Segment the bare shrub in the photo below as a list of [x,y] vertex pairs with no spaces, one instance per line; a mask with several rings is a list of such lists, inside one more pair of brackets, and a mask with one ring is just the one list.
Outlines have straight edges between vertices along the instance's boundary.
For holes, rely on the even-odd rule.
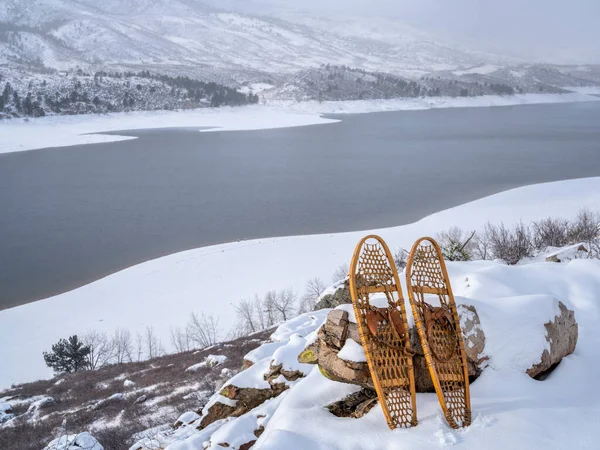
[[485,226],[485,237],[488,241],[492,256],[496,258],[504,260],[507,264],[512,265],[516,264],[524,258],[533,256],[533,245],[530,229],[521,222],[514,226],[512,230],[507,228],[502,222],[498,227],[488,222]]
[[485,233],[476,233],[472,241],[473,245],[473,257],[477,259],[486,260],[491,258],[491,252],[490,243],[488,235],[484,232]]
[[207,315],[203,313],[199,316],[195,313],[191,313],[187,327],[187,331],[191,341],[195,346],[197,348],[205,348],[217,344],[220,338],[219,319],[213,314]]
[[570,227],[569,221],[564,219],[547,218],[537,222],[533,222],[532,226],[533,242],[536,249],[543,250],[549,247],[561,247],[569,244],[568,232]]
[[298,309],[298,313],[301,314],[312,310],[318,299],[326,289],[325,285],[321,279],[317,277],[311,279],[307,282],[306,287],[305,293],[300,302]]
[[589,249],[589,257],[592,258],[596,259],[600,259],[600,237],[588,243]]
[[595,239],[600,238],[600,215],[587,209],[581,209],[578,213],[575,219],[570,224],[567,234],[568,243],[574,244],[582,242],[585,243],[592,243]]
[[458,227],[452,227],[447,231],[439,233],[436,237],[442,251],[444,259],[451,261],[468,261],[473,258],[474,250],[474,244],[473,240],[475,235],[475,231],[467,232]]
[[405,269],[409,252],[406,249],[402,248],[398,248],[393,254],[393,258],[396,268],[400,271]]
[[347,278],[349,274],[349,267],[347,263],[346,263],[339,265],[334,272],[332,279],[333,282],[336,283],[343,280]]

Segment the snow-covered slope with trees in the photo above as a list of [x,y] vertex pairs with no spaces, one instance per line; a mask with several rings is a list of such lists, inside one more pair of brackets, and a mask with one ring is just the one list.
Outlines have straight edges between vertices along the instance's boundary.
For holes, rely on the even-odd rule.
[[[92,329],[111,334],[119,327],[143,334],[149,325],[163,342],[169,342],[171,329],[185,325],[192,310],[220,318],[220,327],[225,333],[236,325],[235,306],[243,299],[252,299],[274,290],[291,290],[302,294],[308,280],[315,278],[330,280],[337,267],[349,262],[355,245],[368,231],[336,234],[252,240],[214,246],[182,252],[137,265],[65,294],[0,312],[0,341],[12,344],[0,346],[0,360],[4,364],[0,376],[0,387],[51,375],[41,356],[58,339],[74,334],[81,335]],[[416,239],[424,235],[434,235],[455,226],[468,230],[481,230],[487,222],[510,225],[522,220],[526,223],[548,217],[571,218],[583,207],[600,212],[600,178],[589,178],[522,187],[491,196],[431,215],[413,224],[377,231],[395,250],[399,247],[409,248]]]
[[[0,5],[0,62],[17,61],[42,64],[48,67],[65,69],[79,63],[82,67],[112,64],[139,66],[185,66],[251,70],[271,72],[286,72],[327,63],[350,65],[372,70],[384,67],[394,72],[428,69],[451,69],[460,65],[481,63],[488,59],[478,54],[449,48],[421,35],[414,36],[410,31],[403,31],[400,39],[359,32],[342,32],[316,24],[287,21],[279,18],[219,10],[217,1],[211,6],[197,0],[138,0],[97,2],[92,0],[5,0]],[[347,25],[340,28],[348,30]]]
[[[449,273],[458,304],[476,308],[485,336],[485,362],[483,372],[471,385],[472,425],[455,431],[446,424],[435,393],[417,393],[418,426],[408,429],[389,430],[379,403],[359,418],[337,416],[328,411],[334,402],[339,402],[360,391],[360,386],[334,381],[322,368],[300,363],[300,354],[317,340],[316,327],[310,325],[310,313],[296,320],[295,334],[288,335],[282,346],[251,367],[225,382],[222,389],[190,421],[175,429],[164,430],[145,437],[132,446],[132,450],[161,448],[167,450],[190,449],[280,449],[309,450],[407,448],[432,449],[451,447],[466,449],[542,449],[561,450],[565,448],[595,449],[597,416],[600,412],[600,395],[595,388],[597,374],[600,369],[600,332],[596,324],[600,316],[600,260],[577,260],[566,263],[533,263],[510,267],[498,262],[457,262],[449,264]],[[532,379],[525,371],[550,344],[545,338],[544,324],[552,322],[559,312],[558,301],[573,309],[579,330],[575,353],[565,358],[546,378]],[[225,396],[237,387],[273,390],[278,384],[266,382],[278,365],[282,373],[301,375],[292,382],[281,376],[286,389],[275,397],[246,409]],[[239,408],[245,414],[214,420],[218,403]]]

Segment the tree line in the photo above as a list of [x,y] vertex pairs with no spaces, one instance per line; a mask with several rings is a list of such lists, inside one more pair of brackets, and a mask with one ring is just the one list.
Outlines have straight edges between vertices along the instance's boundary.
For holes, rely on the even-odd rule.
[[17,80],[7,80],[0,88],[0,118],[19,117],[39,117],[50,114],[69,114],[101,113],[140,110],[149,110],[233,106],[238,106],[258,103],[259,97],[252,93],[244,94],[231,87],[212,82],[205,82],[182,76],[172,77],[165,75],[153,74],[147,71],[137,73],[131,72],[119,73],[97,72],[92,76],[79,70],[73,76],[46,76],[42,82],[35,80],[30,81],[27,86],[19,85]]

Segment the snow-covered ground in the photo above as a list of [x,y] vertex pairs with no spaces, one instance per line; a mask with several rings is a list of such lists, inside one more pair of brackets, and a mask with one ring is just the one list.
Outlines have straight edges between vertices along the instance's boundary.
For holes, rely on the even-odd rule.
[[134,139],[134,137],[96,134],[88,134],[126,130],[135,130],[180,127],[215,127],[221,130],[247,130],[279,128],[332,123],[337,121],[321,118],[317,113],[298,113],[280,108],[261,105],[254,105],[247,107],[238,107],[210,108],[170,112],[165,111],[121,113],[106,115],[57,116],[34,119],[16,119],[0,121],[0,153],[30,150],[51,147],[58,147]]
[[307,102],[283,104],[292,111],[303,112],[317,112],[321,114],[344,114],[410,110],[419,110],[439,108],[462,107],[481,107],[557,103],[595,101],[600,99],[591,95],[596,91],[587,93],[576,92],[567,94],[519,94],[503,96],[488,95],[473,97],[431,97],[372,100],[317,102]]
[[[225,386],[270,388],[264,380],[264,373],[278,364],[287,371],[297,371],[304,374],[303,378],[287,383],[290,389],[241,416],[217,421],[198,431],[199,416],[174,432],[160,433],[151,440],[142,440],[143,449],[153,449],[152,443],[159,442],[165,450],[237,448],[256,439],[254,431],[263,426],[264,430],[252,448],[263,450],[323,450],[436,449],[448,447],[463,449],[597,449],[597,426],[600,413],[600,392],[595,388],[600,365],[600,330],[597,325],[600,318],[600,260],[580,259],[566,263],[532,262],[510,267],[498,261],[453,262],[447,265],[457,303],[475,306],[485,335],[485,355],[488,359],[482,374],[471,386],[472,425],[464,429],[452,430],[446,423],[435,393],[417,393],[418,427],[390,431],[379,403],[361,419],[335,417],[325,406],[360,390],[359,386],[332,381],[324,376],[318,367],[299,363],[296,356],[316,339],[316,329],[326,318],[323,310],[301,316],[285,324],[286,333],[275,332],[272,338],[281,345],[273,352],[272,344],[263,344],[254,354],[271,346],[262,360],[225,382]],[[534,380],[525,373],[527,369],[540,361],[541,353],[549,348],[544,325],[559,315],[559,301],[573,310],[578,324],[578,339],[575,352],[563,359],[558,367],[543,381]],[[202,411],[205,418],[210,407],[217,402],[228,404],[233,401],[216,393]],[[361,345],[353,344],[352,359],[360,359],[364,354]]]
[[[339,265],[349,262],[354,246],[367,232],[348,233],[251,240],[201,248],[171,255],[132,267],[70,292],[51,298],[0,312],[0,362],[0,388],[19,382],[52,376],[42,359],[42,351],[47,350],[60,338],[94,329],[111,333],[119,327],[135,332],[152,325],[158,337],[168,346],[170,328],[184,325],[191,311],[218,314],[222,328],[226,331],[234,324],[235,316],[232,305],[240,300],[275,289],[293,288],[297,293],[303,293],[307,280],[317,276],[327,281]],[[469,230],[480,230],[486,222],[511,224],[521,219],[527,222],[549,216],[571,218],[583,207],[600,211],[600,178],[588,178],[527,186],[507,191],[434,214],[410,225],[374,231],[388,241],[392,249],[409,248],[419,236],[435,234],[454,226]]]
[[135,138],[130,136],[104,135],[98,133],[128,130],[182,127],[208,127],[217,130],[247,130],[280,128],[332,123],[337,121],[321,117],[322,114],[366,113],[375,112],[457,107],[475,107],[591,101],[599,101],[598,97],[584,93],[564,94],[521,94],[510,96],[448,97],[429,97],[425,98],[326,102],[273,102],[268,105],[256,105],[232,108],[211,108],[170,112],[138,112],[103,115],[57,116],[34,119],[16,119],[0,121],[0,154],[4,153],[54,147],[119,141]]

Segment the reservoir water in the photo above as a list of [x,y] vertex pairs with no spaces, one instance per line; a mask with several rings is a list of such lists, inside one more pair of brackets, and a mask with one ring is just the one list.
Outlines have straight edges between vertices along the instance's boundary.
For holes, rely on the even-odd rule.
[[600,102],[488,108],[461,108],[339,116],[341,123],[273,130],[200,133],[196,130],[157,130],[128,132],[137,140],[59,148],[0,155],[0,309],[44,298],[82,285],[129,266],[170,253],[211,244],[262,237],[337,232],[385,227],[412,222],[430,213],[514,187],[534,183],[600,175]]

